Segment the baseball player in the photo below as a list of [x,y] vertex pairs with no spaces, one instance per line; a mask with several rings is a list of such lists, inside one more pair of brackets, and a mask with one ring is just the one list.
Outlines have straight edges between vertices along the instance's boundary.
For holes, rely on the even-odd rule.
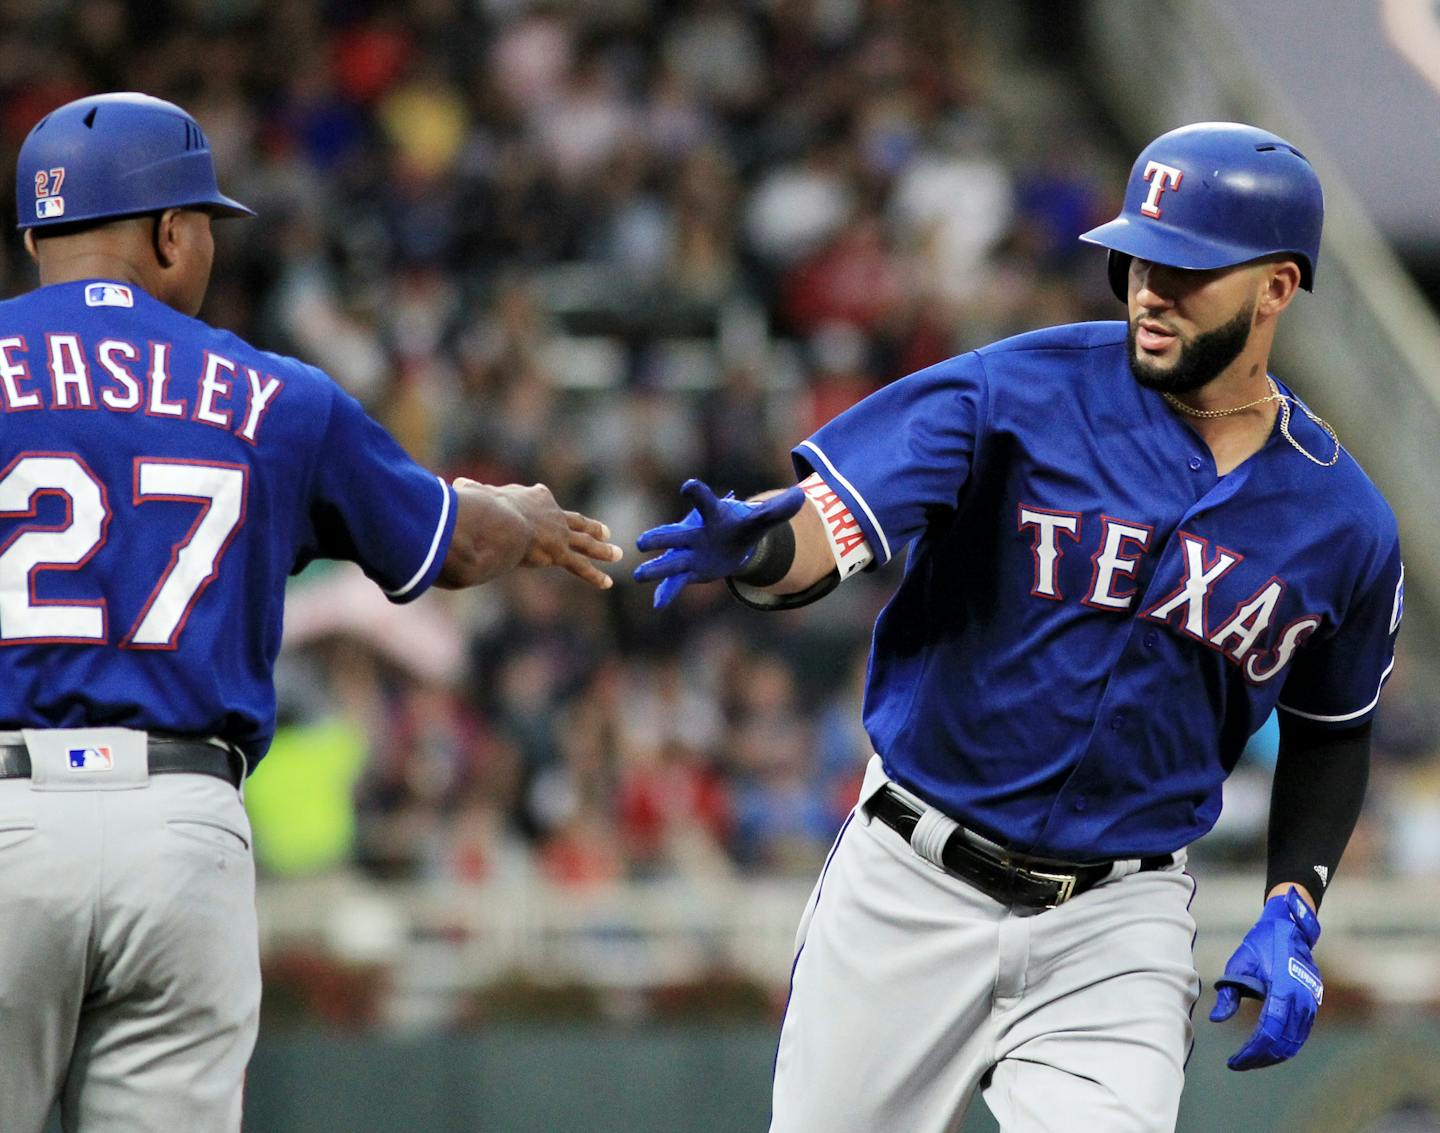
[[1279,317],[1315,276],[1323,212],[1320,184],[1307,158],[1283,139],[1246,125],[1203,122],[1162,135],[1134,163],[1121,215],[1082,237],[1109,250],[1109,277],[1129,320],[1053,327],[994,344],[900,379],[827,424],[792,451],[801,484],[751,503],[719,498],[697,480],[681,489],[695,507],[684,520],[645,532],[640,548],[665,552],[636,569],[662,606],[687,584],[723,578],[744,603],[770,610],[802,605],[910,545],[901,583],[875,626],[863,717],[876,754],[803,916],[773,1082],[773,1133],[954,1130],[979,1089],[1004,1131],[1173,1130],[1198,994],[1185,848],[1216,822],[1224,777],[1274,707],[1282,716],[1263,910],[1225,969],[1212,1019],[1228,1019],[1243,996],[1261,1000],[1258,1023],[1228,1065],[1239,1071],[1274,1064],[1298,1052],[1321,1001],[1317,911],[1357,817],[1367,777],[1370,726],[1401,618],[1403,574],[1393,514],[1330,429],[1266,369]]
[[410,601],[430,586],[470,587],[520,566],[557,565],[601,589],[610,582],[597,565],[621,557],[601,522],[559,508],[545,487],[451,485],[421,468],[324,373],[196,321],[213,260],[212,217],[253,215],[218,190],[209,146],[195,119],[173,104],[138,94],[109,94],[65,104],[34,126],[18,156],[19,225],[39,270],[40,288],[0,305],[0,399],[5,424],[0,461],[0,1130],[37,1133],[57,1098],[67,1132],[238,1131],[243,1073],[256,1035],[260,992],[250,835],[238,789],[266,751],[274,726],[273,666],[279,649],[286,577],[317,556],[357,561],[394,602]]

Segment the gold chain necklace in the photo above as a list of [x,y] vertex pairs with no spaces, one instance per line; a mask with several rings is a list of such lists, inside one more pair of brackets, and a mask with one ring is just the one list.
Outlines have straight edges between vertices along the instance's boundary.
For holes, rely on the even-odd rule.
[[1294,438],[1290,430],[1291,406],[1290,399],[1281,393],[1273,380],[1267,377],[1270,391],[1267,395],[1240,406],[1218,410],[1201,410],[1188,405],[1167,391],[1161,391],[1163,397],[1171,407],[1188,416],[1204,419],[1221,418],[1240,413],[1271,401],[1280,402],[1280,431],[1292,447],[1310,461],[1322,467],[1331,467],[1337,463],[1341,452],[1341,445],[1335,430],[1324,420],[1304,406],[1300,406],[1305,415],[1322,429],[1334,443],[1334,450],[1329,459],[1323,461],[1310,453]]
[[1268,402],[1285,400],[1271,379],[1267,379],[1270,393],[1253,401],[1236,407],[1217,410],[1204,410],[1195,408],[1182,401],[1167,391],[1161,391],[1163,397],[1174,409],[1188,416],[1205,419],[1216,419],[1240,413]]

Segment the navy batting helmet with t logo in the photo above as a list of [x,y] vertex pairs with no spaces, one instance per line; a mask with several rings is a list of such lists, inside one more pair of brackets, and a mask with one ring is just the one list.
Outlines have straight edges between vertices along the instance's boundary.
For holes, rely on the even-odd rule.
[[200,207],[218,216],[254,216],[253,211],[219,192],[209,144],[194,117],[170,102],[139,93],[114,93],[73,100],[50,113],[31,130],[20,150],[17,165],[18,228],[26,230],[158,212],[168,208]]
[[1131,170],[1121,215],[1079,237],[1109,250],[1110,286],[1123,301],[1126,297],[1129,261],[1132,257],[1179,268],[1206,270],[1230,266],[1276,254],[1292,255],[1301,268],[1301,287],[1312,291],[1325,209],[1319,179],[1306,157],[1285,139],[1251,126],[1220,121],[1188,125],[1161,135],[1142,151]]

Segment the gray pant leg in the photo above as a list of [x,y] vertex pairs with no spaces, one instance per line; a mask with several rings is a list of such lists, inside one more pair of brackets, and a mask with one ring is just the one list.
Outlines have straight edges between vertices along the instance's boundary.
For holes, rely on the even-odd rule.
[[1173,1133],[1192,1030],[1189,1015],[1199,990],[1191,954],[1190,880],[1178,870],[1134,873],[1045,912],[1004,907],[921,858],[892,830],[857,813],[833,851],[801,923],[789,1002],[776,1053],[771,1133],[955,1133],[979,1088],[1005,1133]]
[[858,815],[849,822],[813,894],[799,930],[791,993],[777,1047],[770,1133],[953,1133],[991,1060],[991,996],[996,977],[996,938],[1006,917],[1006,909],[917,856],[891,829]]
[[66,1073],[84,990],[95,876],[87,861],[93,848],[93,822],[74,822],[78,813],[95,809],[93,797],[44,795],[31,792],[29,780],[0,780],[0,1129],[8,1133],[40,1133]]
[[244,1073],[258,1030],[260,976],[249,824],[236,792],[220,780],[200,775],[153,776],[146,790],[104,793],[103,864],[96,965],[79,1022],[73,1058],[62,1101],[62,1121],[67,1133],[147,1133],[159,1130],[184,1130],[188,1133],[234,1133],[239,1130]]
[[997,1063],[984,1097],[1004,1133],[1069,1133],[1073,1130],[1103,1130],[1107,1133],[1173,1133],[1184,1079],[1184,1065],[1193,1037],[1190,1014],[1200,989],[1190,952],[1196,926],[1187,911],[1194,884],[1187,875],[1173,870],[1134,875],[1091,891],[1069,904],[1033,918],[1023,989],[998,1018]]

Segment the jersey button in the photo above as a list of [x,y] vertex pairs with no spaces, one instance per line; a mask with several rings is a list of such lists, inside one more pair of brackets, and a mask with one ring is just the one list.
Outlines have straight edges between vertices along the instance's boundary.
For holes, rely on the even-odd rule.
[[1158,639],[1158,635],[1154,630],[1146,633],[1143,639],[1144,647],[1153,649],[1157,643]]
[[1072,803],[1072,809],[1077,812],[1084,812],[1088,806],[1088,800],[1083,796],[1077,796]]
[[1123,713],[1116,713],[1110,722],[1111,730],[1118,731],[1125,725],[1125,717]]
[[1191,470],[1198,471],[1202,468],[1203,462],[1199,456],[1190,456],[1188,463]]

